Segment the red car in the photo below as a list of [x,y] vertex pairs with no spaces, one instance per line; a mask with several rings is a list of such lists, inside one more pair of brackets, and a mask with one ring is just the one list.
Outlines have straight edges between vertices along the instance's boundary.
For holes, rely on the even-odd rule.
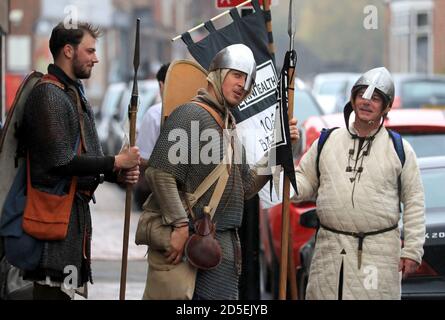
[[[438,110],[416,109],[398,109],[390,112],[385,124],[387,128],[397,131],[412,145],[418,157],[427,157],[445,155],[445,112]],[[266,288],[271,290],[272,294],[277,295],[279,274],[279,261],[281,253],[281,215],[282,205],[280,204],[267,210],[263,210],[260,221],[260,226],[264,256],[263,260]],[[315,233],[315,229],[303,227],[300,223],[300,217],[305,213],[315,209],[315,202],[307,202],[298,205],[291,202],[290,209],[290,223],[292,234],[293,259],[297,270],[297,283],[300,298],[304,296],[305,287],[307,280],[307,274],[301,270],[301,263],[300,248],[310,240]],[[302,126],[301,143],[301,155],[305,153],[320,134],[321,128],[344,127],[344,119],[343,114],[333,114],[319,117],[309,117]]]

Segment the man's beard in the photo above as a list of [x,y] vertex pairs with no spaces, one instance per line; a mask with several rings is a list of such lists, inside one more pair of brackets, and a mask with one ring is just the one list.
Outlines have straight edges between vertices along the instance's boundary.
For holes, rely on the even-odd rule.
[[88,79],[90,78],[92,69],[89,69],[89,70],[83,67],[82,66],[77,57],[77,54],[75,54],[73,61],[73,70],[74,74],[77,79]]

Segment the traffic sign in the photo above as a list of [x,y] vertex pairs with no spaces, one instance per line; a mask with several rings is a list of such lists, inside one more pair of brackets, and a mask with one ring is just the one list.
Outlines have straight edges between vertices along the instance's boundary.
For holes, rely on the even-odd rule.
[[[216,7],[219,8],[229,8],[237,6],[241,4],[247,0],[216,0]],[[262,5],[263,4],[263,0],[259,0],[260,5]],[[249,6],[251,7],[252,6],[250,2],[249,4],[245,5],[246,7]],[[276,1],[268,0],[270,4]]]

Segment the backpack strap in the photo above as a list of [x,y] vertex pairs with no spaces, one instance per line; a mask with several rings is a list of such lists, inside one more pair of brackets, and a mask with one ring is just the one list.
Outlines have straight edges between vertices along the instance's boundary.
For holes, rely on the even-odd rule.
[[320,155],[326,141],[334,130],[338,129],[338,127],[333,127],[335,128],[323,128],[320,134],[319,141],[318,139],[317,152],[316,163],[317,177],[319,181],[320,175],[320,171],[319,167]]
[[[402,170],[405,163],[406,158],[405,157],[405,153],[403,145],[403,141],[401,135],[393,130],[387,129],[389,135],[393,143],[396,152],[398,156],[402,166]],[[400,202],[401,196],[401,191],[402,187],[401,178],[401,173],[398,177],[398,182],[397,180],[398,185],[399,205],[399,211],[402,212],[401,201]]]
[[393,130],[387,129],[388,133],[391,138],[394,145],[395,150],[400,160],[402,167],[403,168],[406,159],[405,158],[405,154],[403,145],[403,141],[401,135]]

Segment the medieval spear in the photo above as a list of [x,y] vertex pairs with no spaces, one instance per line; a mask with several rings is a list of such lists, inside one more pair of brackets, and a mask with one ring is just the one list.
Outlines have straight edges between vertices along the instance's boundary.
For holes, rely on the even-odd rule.
[[[297,284],[295,266],[293,258],[292,234],[292,230],[289,230],[288,234],[289,234],[288,254],[291,258],[288,261],[288,267],[287,274],[290,284],[290,294],[292,300],[297,300],[298,298]],[[269,40],[268,47],[269,53],[275,58],[275,48],[273,38],[272,22],[272,18],[270,10],[270,1],[263,1],[263,10],[266,14],[265,13],[266,24],[266,28],[268,32],[268,36]],[[292,11],[289,11],[289,22],[293,23],[292,16]],[[292,95],[291,101],[293,101],[293,90],[288,95]],[[292,110],[288,114],[291,119],[293,110]],[[294,36],[294,32],[288,34],[292,37]],[[292,109],[293,109],[293,102],[292,103]],[[293,27],[290,29],[293,30]]]
[[[290,234],[289,227],[290,183],[291,181],[287,174],[284,175],[283,190],[282,221],[281,252],[280,271],[279,300],[286,300],[287,278],[288,272],[291,284],[293,286],[292,291],[293,298],[297,299],[296,290],[296,285],[295,268],[293,265],[293,254],[292,246],[289,245]],[[287,52],[283,69],[288,69],[283,71],[286,75],[285,79],[287,80],[287,100],[288,118],[293,118],[294,92],[295,70],[297,56],[294,47],[294,39],[296,31],[296,25],[293,19],[294,17],[294,11],[293,0],[290,0],[289,7],[288,32],[290,39],[289,53]],[[292,182],[296,191],[295,177]],[[286,100],[284,96],[282,98]]]
[[[130,147],[135,146],[136,134],[136,121],[138,105],[138,89],[137,74],[139,66],[140,44],[139,37],[140,39],[140,19],[137,19],[136,30],[135,50],[133,63],[134,69],[134,74],[132,94],[128,112],[129,116],[130,128],[129,132],[130,138]],[[125,300],[127,267],[128,251],[129,233],[131,209],[132,197],[132,186],[127,184],[126,191],[125,214],[123,242],[122,259],[121,273],[120,292],[120,300]]]

